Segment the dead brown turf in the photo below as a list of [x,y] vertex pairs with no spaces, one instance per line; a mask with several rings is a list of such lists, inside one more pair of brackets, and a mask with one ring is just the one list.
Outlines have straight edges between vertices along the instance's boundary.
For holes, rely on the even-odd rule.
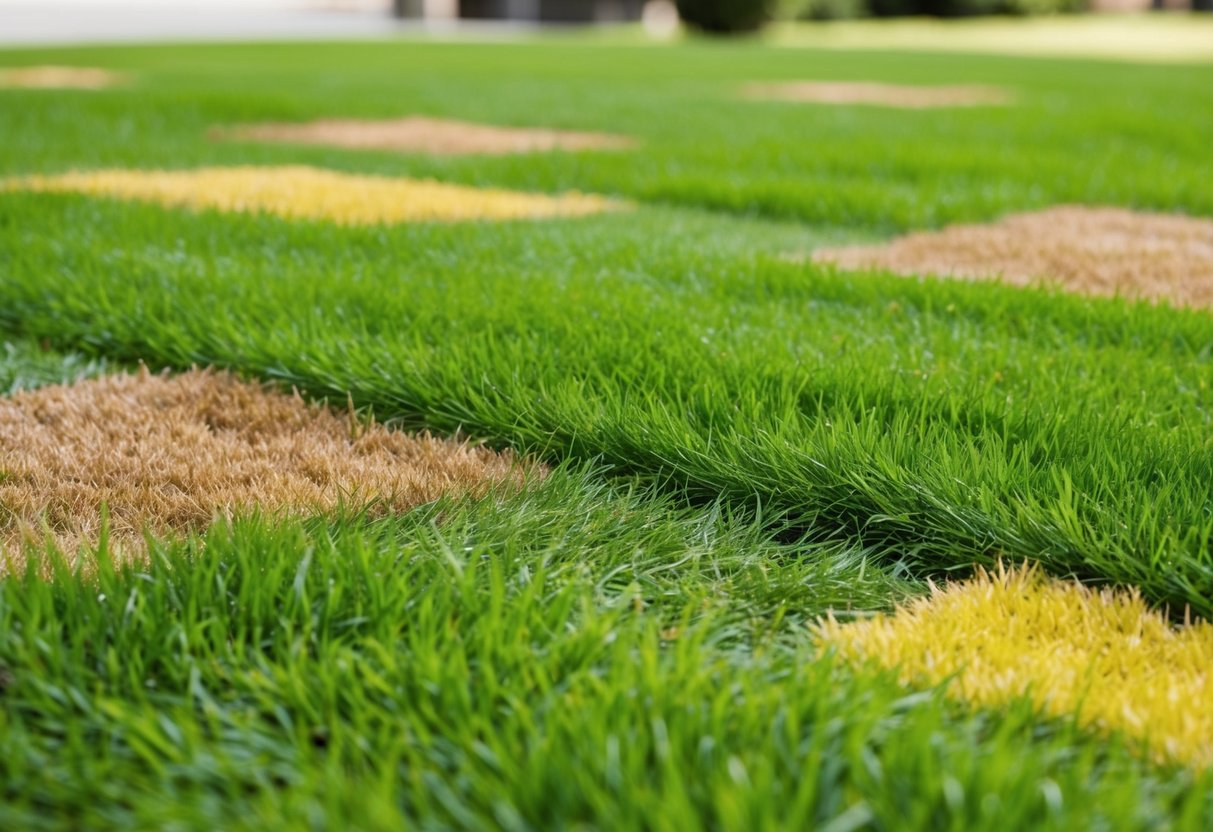
[[1013,285],[1055,283],[1068,290],[1104,296],[1117,295],[1196,307],[1213,307],[1213,220],[1175,215],[1142,213],[1116,208],[1062,206],[1038,212],[1010,215],[993,224],[953,226],[937,232],[915,233],[883,244],[817,250],[812,259],[851,268],[880,268],[904,274],[929,274],[975,279],[1000,279]]
[[340,503],[355,508],[374,504],[377,510],[403,511],[446,494],[482,494],[496,483],[520,487],[530,475],[543,475],[542,467],[466,443],[394,431],[221,372],[194,371],[180,375],[122,375],[21,393],[0,401],[0,549],[7,549],[8,568],[20,567],[19,543],[52,541],[68,554],[100,538],[102,507],[107,506],[110,538],[126,556],[140,556],[144,530],[157,534],[202,530],[213,520],[251,509],[299,514],[335,508]]
[[909,109],[919,109],[1008,104],[1012,101],[1011,93],[1003,88],[977,85],[925,86],[897,85],[867,82],[823,81],[757,83],[746,85],[742,91],[744,97],[759,100],[769,100],[802,103],[873,105]]
[[375,150],[435,155],[499,155],[564,150],[615,150],[633,148],[637,143],[628,137],[608,134],[532,128],[503,127],[424,117],[410,117],[392,120],[321,120],[304,123],[264,123],[213,129],[212,138],[333,146],[350,149]]
[[56,66],[33,66],[7,69],[0,69],[0,88],[57,89],[100,89],[122,84],[127,80],[125,75],[100,68]]

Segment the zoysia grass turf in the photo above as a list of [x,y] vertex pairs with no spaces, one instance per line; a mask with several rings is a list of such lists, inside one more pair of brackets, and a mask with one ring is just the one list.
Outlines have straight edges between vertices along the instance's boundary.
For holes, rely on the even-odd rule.
[[1136,590],[1092,589],[1075,582],[1046,579],[1038,569],[1000,567],[995,572],[979,571],[975,579],[934,587],[929,597],[914,600],[894,614],[844,623],[829,618],[818,630],[823,640],[851,660],[870,660],[896,671],[904,684],[922,687],[947,683],[950,694],[976,706],[997,707],[1027,695],[1044,714],[1070,719],[1102,731],[1117,731],[1139,740],[1145,753],[1159,760],[1176,760],[1205,768],[1213,761],[1213,625],[1200,621],[1176,628],[1160,613],[1150,609]]
[[543,471],[484,448],[425,435],[413,436],[365,422],[352,412],[343,414],[223,373],[196,371],[177,376],[152,375],[144,371],[18,393],[0,403],[0,549],[7,549],[6,571],[20,570],[24,545],[52,543],[72,554],[83,544],[96,545],[104,537],[125,557],[141,557],[145,535],[201,531],[216,518],[251,512],[321,513],[343,505],[349,510],[402,511],[449,494],[481,494],[495,486],[519,487]]

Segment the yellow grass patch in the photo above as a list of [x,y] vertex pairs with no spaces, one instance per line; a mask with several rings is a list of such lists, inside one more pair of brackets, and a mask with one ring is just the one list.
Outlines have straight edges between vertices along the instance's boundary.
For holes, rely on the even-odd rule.
[[0,180],[0,190],[74,193],[157,202],[165,205],[239,212],[263,212],[293,219],[326,220],[344,224],[366,224],[484,219],[522,219],[585,215],[622,208],[622,204],[602,197],[572,193],[556,196],[454,185],[430,181],[351,174],[302,166],[279,167],[234,167],[168,171],[148,170],[101,170]]
[[512,456],[459,442],[394,431],[224,373],[195,371],[176,376],[150,375],[146,371],[24,392],[0,401],[0,546],[16,559],[22,539],[40,542],[49,538],[69,552],[100,537],[102,504],[108,507],[111,539],[128,552],[139,553],[144,528],[156,534],[203,529],[215,518],[256,507],[270,512],[311,513],[344,505],[358,507],[375,503],[384,510],[403,511],[446,494],[480,494],[499,482],[519,488],[528,474],[543,474],[539,466],[519,464]]
[[952,226],[941,231],[916,233],[882,244],[817,250],[812,259],[851,268],[879,268],[905,274],[930,274],[976,279],[1000,279],[1018,286],[1052,281],[1070,290],[1104,296],[1119,295],[1191,306],[1213,307],[1213,220],[1173,215],[1135,212],[1123,209],[1062,206],[1043,211],[1008,216],[995,223]]
[[126,76],[108,70],[97,68],[57,66],[33,66],[17,68],[0,69],[0,88],[51,89],[100,89],[118,85],[126,82]]
[[1213,626],[1202,621],[1176,629],[1160,614],[1148,608],[1136,591],[1094,590],[1075,583],[1048,579],[1033,569],[1000,569],[994,573],[980,572],[974,579],[937,589],[888,616],[843,624],[831,618],[819,625],[822,637],[849,660],[869,659],[898,670],[905,685],[934,685],[953,677],[948,693],[978,706],[998,706],[1027,695],[1044,714],[1065,718],[1074,715],[1080,724],[1102,731],[1118,731],[1142,741],[1152,758],[1205,766],[1213,762]]
[[376,150],[435,155],[497,155],[551,151],[609,150],[630,149],[637,143],[628,137],[601,133],[564,131],[551,129],[503,127],[424,117],[408,117],[394,120],[360,120],[332,119],[301,123],[268,123],[219,128],[212,133],[216,138],[331,146],[362,150]]
[[1200,14],[1136,14],[1120,15],[1062,15],[1025,18],[994,17],[934,20],[925,18],[889,20],[832,21],[828,24],[783,24],[769,28],[767,41],[776,45],[795,48],[855,50],[892,50],[1095,58],[1135,62],[1170,64],[1213,61],[1213,21]]
[[919,109],[1008,104],[1012,99],[1010,93],[1002,88],[976,85],[916,86],[864,82],[826,81],[802,81],[797,82],[759,83],[746,85],[741,91],[744,96],[751,99],[824,104],[860,104],[909,109]]

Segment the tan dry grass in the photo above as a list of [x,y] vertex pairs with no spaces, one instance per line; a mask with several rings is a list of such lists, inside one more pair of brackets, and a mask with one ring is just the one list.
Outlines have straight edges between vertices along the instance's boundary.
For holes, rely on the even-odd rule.
[[998,87],[976,85],[914,86],[867,82],[829,81],[800,81],[748,84],[742,88],[743,97],[759,100],[846,105],[851,104],[872,105],[908,109],[924,109],[1009,104],[1013,99],[1009,91]]
[[624,208],[626,204],[599,196],[571,193],[556,196],[496,189],[485,189],[421,180],[350,174],[303,166],[267,167],[242,166],[171,171],[114,169],[0,179],[0,190],[73,193],[155,202],[170,206],[238,212],[268,213],[292,219],[324,220],[353,225],[386,223],[490,219],[533,219],[560,216],[580,216]]
[[325,511],[341,504],[355,508],[374,504],[382,510],[403,511],[446,494],[481,494],[497,483],[519,488],[529,475],[542,475],[542,468],[487,449],[455,441],[397,432],[221,372],[194,371],[173,377],[144,372],[28,391],[0,401],[0,548],[16,559],[21,540],[45,541],[48,537],[68,553],[100,537],[102,504],[108,507],[111,539],[129,556],[139,556],[144,529],[156,534],[203,530],[213,519],[252,509],[296,514]]
[[213,138],[329,146],[360,150],[374,150],[433,155],[498,155],[552,151],[621,150],[636,147],[636,142],[629,137],[602,133],[494,126],[425,117],[408,117],[390,120],[327,119],[303,123],[273,123],[253,124],[214,129],[211,134]]
[[1018,286],[1051,281],[1068,290],[1103,296],[1117,295],[1197,307],[1213,307],[1213,220],[1176,215],[1141,213],[1124,209],[1062,206],[1038,212],[1010,215],[993,224],[958,225],[936,232],[915,233],[884,244],[822,249],[813,253],[813,259],[850,268],[881,268],[904,274],[931,274],[972,279],[999,279]]
[[57,66],[33,66],[17,68],[0,69],[0,88],[41,89],[102,89],[123,84],[128,80],[125,75],[100,68]]
[[1165,64],[1213,62],[1213,22],[1208,15],[1140,14],[1118,15],[1097,14],[1044,16],[1016,18],[990,16],[958,19],[935,19],[917,18],[832,21],[827,25],[813,23],[778,24],[768,28],[765,41],[781,47],[869,51],[876,50],[1064,57]]

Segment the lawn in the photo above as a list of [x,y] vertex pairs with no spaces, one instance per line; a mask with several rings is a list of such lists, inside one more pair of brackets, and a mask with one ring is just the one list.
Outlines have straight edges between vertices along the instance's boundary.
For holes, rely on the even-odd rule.
[[[1146,608],[1184,628],[1213,614],[1213,319],[1206,310],[979,282],[842,270],[804,257],[814,250],[1072,202],[1213,217],[1213,66],[798,47],[757,42],[662,45],[552,34],[515,44],[400,42],[102,48],[0,52],[0,66],[79,65],[126,72],[129,83],[104,90],[0,90],[0,395],[128,370],[220,367],[331,403],[358,421],[462,437],[548,466],[524,486],[442,498],[402,513],[349,502],[316,515],[246,509],[204,528],[146,536],[140,558],[122,560],[105,539],[78,558],[35,544],[0,583],[0,828],[717,829],[1206,829],[1213,821],[1213,776],[1133,730],[1042,710],[1029,692],[974,706],[938,680],[917,685],[890,668],[844,656],[822,640],[821,616],[863,621],[988,566],[1029,561],[1051,576],[1140,592]],[[202,169],[280,165],[501,190],[607,196],[612,211],[528,220],[345,223],[324,192],[293,196],[325,211],[229,212],[214,200],[174,205],[20,187],[24,177],[101,169]],[[460,157],[215,139],[213,128],[252,123],[414,116],[627,135],[636,148]],[[999,86],[1011,104],[922,110],[747,100],[746,83],[807,80]],[[0,444],[0,523],[10,480]]]

